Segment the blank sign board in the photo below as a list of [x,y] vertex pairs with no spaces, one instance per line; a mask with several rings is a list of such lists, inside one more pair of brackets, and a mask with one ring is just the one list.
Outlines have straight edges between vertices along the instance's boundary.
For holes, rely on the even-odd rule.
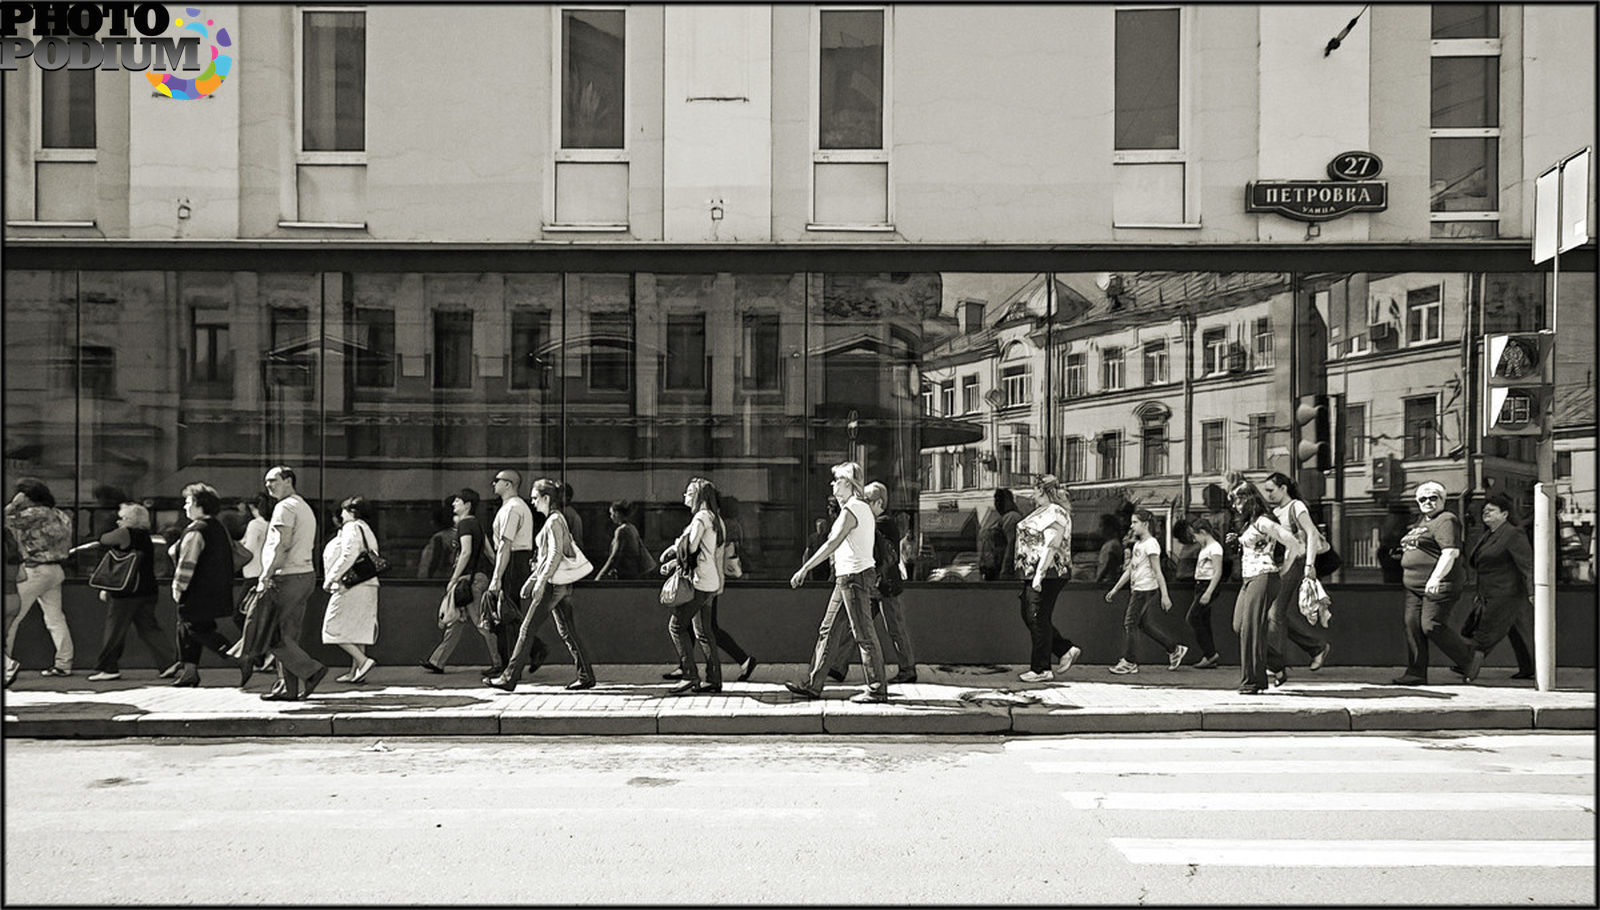
[[1589,237],[1587,222],[1591,149],[1585,149],[1546,171],[1537,178],[1535,194],[1535,225],[1533,249],[1533,263],[1538,264],[1585,243]]

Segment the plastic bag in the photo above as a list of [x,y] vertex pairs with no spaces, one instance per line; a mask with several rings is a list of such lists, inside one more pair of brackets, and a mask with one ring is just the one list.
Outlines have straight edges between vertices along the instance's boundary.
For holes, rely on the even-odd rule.
[[1315,578],[1308,576],[1302,580],[1298,594],[1299,610],[1311,626],[1327,628],[1331,619],[1331,599],[1321,583]]

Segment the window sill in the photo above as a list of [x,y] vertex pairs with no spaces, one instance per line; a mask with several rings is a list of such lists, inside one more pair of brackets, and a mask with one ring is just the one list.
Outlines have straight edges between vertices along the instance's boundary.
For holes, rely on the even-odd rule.
[[871,233],[893,233],[896,229],[892,223],[870,224],[841,224],[807,223],[805,230],[812,232],[839,231],[844,232]]
[[336,222],[318,222],[284,221],[280,220],[277,225],[281,229],[312,229],[366,231],[368,226],[365,222],[354,223]]
[[630,229],[630,225],[624,221],[623,223],[546,223],[542,226],[545,232],[601,233],[627,233]]
[[1198,230],[1204,227],[1199,223],[1117,223],[1113,222],[1113,229],[1146,229],[1169,230]]
[[38,229],[77,228],[97,228],[97,222],[93,220],[83,221],[26,220],[19,220],[13,221],[9,220],[5,222],[7,227],[14,228]]
[[36,149],[33,154],[35,163],[96,163],[98,159],[98,151],[97,147],[82,148],[60,147]]

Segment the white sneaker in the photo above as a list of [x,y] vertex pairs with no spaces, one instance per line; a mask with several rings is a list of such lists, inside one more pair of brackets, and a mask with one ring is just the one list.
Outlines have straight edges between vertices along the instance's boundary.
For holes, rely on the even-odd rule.
[[1074,645],[1067,650],[1061,657],[1058,666],[1059,672],[1065,672],[1071,668],[1075,662],[1081,655],[1081,648]]
[[1029,670],[1020,674],[1019,678],[1025,682],[1033,683],[1049,681],[1053,680],[1054,676],[1053,672],[1049,670],[1037,672]]
[[101,671],[88,676],[87,680],[93,682],[117,680],[121,678],[120,672],[113,672]]
[[1139,666],[1128,661],[1125,659],[1119,659],[1118,663],[1108,668],[1111,673],[1119,675],[1124,675],[1135,674],[1139,672]]
[[1175,670],[1179,669],[1188,650],[1186,645],[1179,644],[1169,655],[1169,670]]

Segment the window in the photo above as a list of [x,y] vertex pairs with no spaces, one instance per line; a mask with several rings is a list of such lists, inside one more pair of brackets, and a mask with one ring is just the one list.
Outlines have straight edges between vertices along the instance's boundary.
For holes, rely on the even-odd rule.
[[628,391],[631,387],[633,318],[626,312],[590,312],[588,316],[590,335],[586,364],[588,376],[588,386],[591,391]]
[[1478,4],[1436,4],[1432,9],[1431,109],[1430,116],[1431,172],[1431,237],[1494,237],[1498,235],[1499,207],[1499,74],[1501,47],[1497,6]]
[[1088,393],[1086,355],[1081,353],[1067,355],[1064,373],[1065,397],[1071,398],[1084,396]]
[[625,125],[625,12],[621,10],[563,10],[561,16],[561,148],[566,149],[620,149],[624,147]]
[[1163,421],[1159,423],[1147,422],[1141,429],[1141,473],[1144,477],[1168,474],[1168,445],[1166,425]]
[[1437,455],[1438,424],[1437,419],[1437,397],[1431,395],[1404,399],[1404,458],[1431,458]]
[[1063,440],[1062,455],[1062,473],[1061,480],[1068,483],[1084,481],[1085,477],[1085,443],[1083,437],[1070,437]]
[[393,310],[376,308],[356,308],[351,342],[354,346],[353,367],[353,386],[361,388],[393,388],[395,383],[395,314]]
[[473,316],[471,312],[448,311],[435,311],[434,316],[433,387],[437,389],[468,389],[472,387],[472,328]]
[[1210,420],[1201,422],[1201,471],[1207,474],[1221,474],[1227,471],[1226,420]]
[[962,401],[963,413],[968,414],[977,413],[980,409],[979,380],[978,375],[970,375],[963,378],[962,383]]
[[1181,40],[1181,11],[1175,8],[1117,10],[1115,14],[1114,63],[1114,144],[1115,186],[1113,216],[1116,226],[1176,226],[1191,220],[1188,216],[1183,126],[1184,119],[1183,50]]
[[1000,445],[998,456],[1000,475],[999,481],[1001,486],[1015,486],[1027,483],[1031,480],[1030,470],[1031,464],[1029,436],[1018,436]]
[[1119,390],[1123,388],[1123,377],[1124,355],[1122,347],[1107,347],[1102,350],[1102,391]]
[[1226,328],[1218,328],[1206,329],[1202,334],[1203,376],[1214,376],[1226,373],[1228,369],[1228,345],[1226,337]]
[[920,485],[925,489],[931,491],[938,491],[934,469],[934,454],[929,452],[920,452],[918,458],[918,474]]
[[231,386],[233,363],[229,332],[228,310],[219,308],[192,308],[191,312],[191,328],[188,363],[189,381],[192,386]]
[[96,110],[95,69],[75,70],[64,67],[54,70],[34,69],[40,79],[41,149],[92,149],[96,147]]
[[307,152],[356,152],[365,151],[365,13],[357,11],[307,11],[303,13],[301,118],[301,149]]
[[1343,435],[1342,446],[1346,463],[1356,464],[1363,463],[1366,458],[1366,404],[1347,404],[1343,407],[1340,419],[1340,431]]
[[1253,325],[1253,368],[1259,370],[1272,368],[1275,362],[1273,326],[1270,317],[1263,316],[1255,319]]
[[1441,302],[1440,286],[1435,285],[1409,290],[1406,295],[1407,339],[1408,344],[1417,344],[1441,341]]
[[662,356],[665,363],[663,388],[667,390],[688,391],[703,391],[707,388],[706,323],[704,314],[685,314],[668,316],[666,352]]
[[1168,358],[1167,345],[1165,341],[1146,343],[1143,348],[1144,362],[1144,384],[1148,386],[1164,384],[1169,381]]
[[891,219],[888,204],[889,133],[888,62],[891,43],[886,9],[824,9],[816,12],[815,128],[813,162],[813,227],[860,226],[888,229]]
[[107,399],[116,397],[116,355],[113,347],[97,345],[81,345],[78,350],[77,364],[80,393],[86,398]]
[[1100,461],[1099,479],[1103,480],[1118,479],[1122,477],[1122,433],[1118,431],[1110,431],[1102,434],[1098,439],[1097,444]]
[[742,364],[742,383],[744,389],[754,391],[777,391],[781,389],[782,365],[780,354],[780,317],[776,314],[747,314],[743,317]]
[[940,490],[953,490],[958,488],[957,482],[959,466],[957,453],[945,452],[940,457],[941,474],[940,481]]
[[1555,456],[1554,477],[1562,479],[1570,479],[1572,476],[1572,453],[1568,451],[1555,452]]
[[947,417],[956,416],[956,395],[954,380],[940,383],[940,397],[941,415]]
[[552,343],[552,313],[547,310],[517,309],[511,313],[511,355],[510,386],[514,389],[549,390],[556,355]]
[[921,398],[922,396],[922,413],[926,416],[936,416],[935,407],[935,393],[933,384],[925,382],[922,385]]
[[1030,403],[1031,368],[1027,364],[1003,366],[1001,378],[1003,399],[1002,406],[1006,408],[1024,406]]
[[968,448],[960,451],[960,481],[962,489],[973,489],[979,486],[977,471],[977,454],[976,450]]
[[1272,414],[1259,414],[1250,416],[1250,468],[1263,468],[1268,467],[1269,457],[1268,452],[1270,440]]

